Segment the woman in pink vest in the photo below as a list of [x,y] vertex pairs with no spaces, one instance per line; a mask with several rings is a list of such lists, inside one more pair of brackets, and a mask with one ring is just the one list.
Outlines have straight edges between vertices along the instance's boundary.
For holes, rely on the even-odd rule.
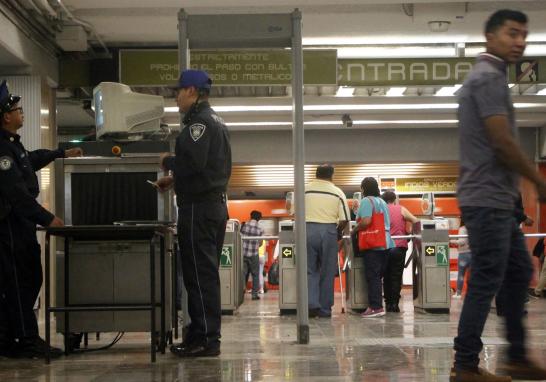
[[[399,303],[405,259],[406,254],[408,247],[408,243],[406,239],[397,239],[395,242],[395,247],[388,249],[387,264],[384,276],[384,295],[387,312],[400,312]],[[395,203],[397,199],[396,194],[391,191],[387,191],[381,194],[388,207],[391,225],[390,230],[391,236],[407,235],[407,229],[408,222],[414,223],[419,220],[404,207]]]

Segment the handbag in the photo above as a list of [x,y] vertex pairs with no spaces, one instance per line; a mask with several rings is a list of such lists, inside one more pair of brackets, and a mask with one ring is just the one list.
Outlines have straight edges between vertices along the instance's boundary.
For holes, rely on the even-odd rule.
[[375,206],[372,198],[368,197],[372,206],[372,210],[371,221],[367,228],[363,230],[358,231],[358,244],[360,251],[362,251],[381,247],[386,249],[386,239],[384,214],[375,210]]
[[275,260],[275,261],[271,266],[269,269],[268,276],[268,283],[272,285],[279,285],[279,264],[278,260]]

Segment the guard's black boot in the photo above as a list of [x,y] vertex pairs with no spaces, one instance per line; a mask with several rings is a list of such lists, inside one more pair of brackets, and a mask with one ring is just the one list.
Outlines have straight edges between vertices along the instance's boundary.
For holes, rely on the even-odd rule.
[[185,348],[182,352],[178,353],[177,355],[184,358],[201,357],[212,357],[220,355],[220,342],[219,341],[209,344],[194,344]]
[[185,351],[191,344],[187,343],[187,341],[184,341],[179,344],[173,344],[170,348],[171,353],[176,354],[174,355],[179,355]]
[[[19,339],[15,344],[13,354],[15,357],[24,358],[43,358],[46,356],[47,346],[46,342],[39,336],[34,336],[36,337],[31,337]],[[50,357],[53,358],[57,358],[63,355],[63,350],[53,347],[49,347]]]

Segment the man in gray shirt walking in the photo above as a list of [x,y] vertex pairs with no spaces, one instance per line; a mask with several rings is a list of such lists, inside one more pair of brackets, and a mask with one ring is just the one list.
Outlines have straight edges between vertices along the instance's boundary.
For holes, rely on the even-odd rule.
[[[532,273],[531,261],[525,244],[525,240],[514,215],[515,204],[518,197],[520,175],[535,183],[540,201],[546,200],[546,183],[519,147],[518,132],[515,122],[514,111],[507,82],[507,64],[519,62],[525,49],[528,30],[526,15],[518,11],[502,10],[493,14],[486,23],[485,31],[487,52],[478,57],[476,65],[466,80],[459,96],[460,162],[460,174],[458,190],[458,202],[468,231],[470,246],[473,256],[471,274],[454,344],[455,352],[455,361],[450,378],[450,382],[497,381],[509,381],[513,379],[539,380],[546,379],[546,371],[529,360],[526,353],[525,340],[526,334],[522,322],[525,298]],[[503,376],[496,376],[478,367],[480,353],[483,347],[481,337],[493,297],[498,291],[504,301],[507,339],[510,344],[506,362],[498,368]]]

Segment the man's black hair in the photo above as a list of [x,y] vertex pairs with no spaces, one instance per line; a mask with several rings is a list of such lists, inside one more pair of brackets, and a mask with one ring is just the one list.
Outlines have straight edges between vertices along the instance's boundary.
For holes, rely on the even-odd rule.
[[485,28],[485,33],[493,33],[503,25],[507,21],[513,21],[517,22],[521,24],[528,24],[528,17],[522,12],[514,10],[504,9],[496,12],[490,16],[486,23]]
[[254,210],[252,212],[251,210],[250,216],[252,220],[256,220],[259,221],[262,217],[262,213],[260,211]]
[[334,172],[334,168],[332,165],[328,164],[322,164],[317,167],[316,172],[316,178],[318,179],[322,179],[331,180],[333,177]]
[[391,191],[385,191],[381,196],[384,201],[389,204],[392,203],[394,203],[396,200],[396,196],[395,192]]
[[367,177],[362,180],[361,185],[362,193],[363,191],[363,196],[367,197],[368,196],[374,196],[379,197],[380,195],[380,191],[376,179],[372,177]]

